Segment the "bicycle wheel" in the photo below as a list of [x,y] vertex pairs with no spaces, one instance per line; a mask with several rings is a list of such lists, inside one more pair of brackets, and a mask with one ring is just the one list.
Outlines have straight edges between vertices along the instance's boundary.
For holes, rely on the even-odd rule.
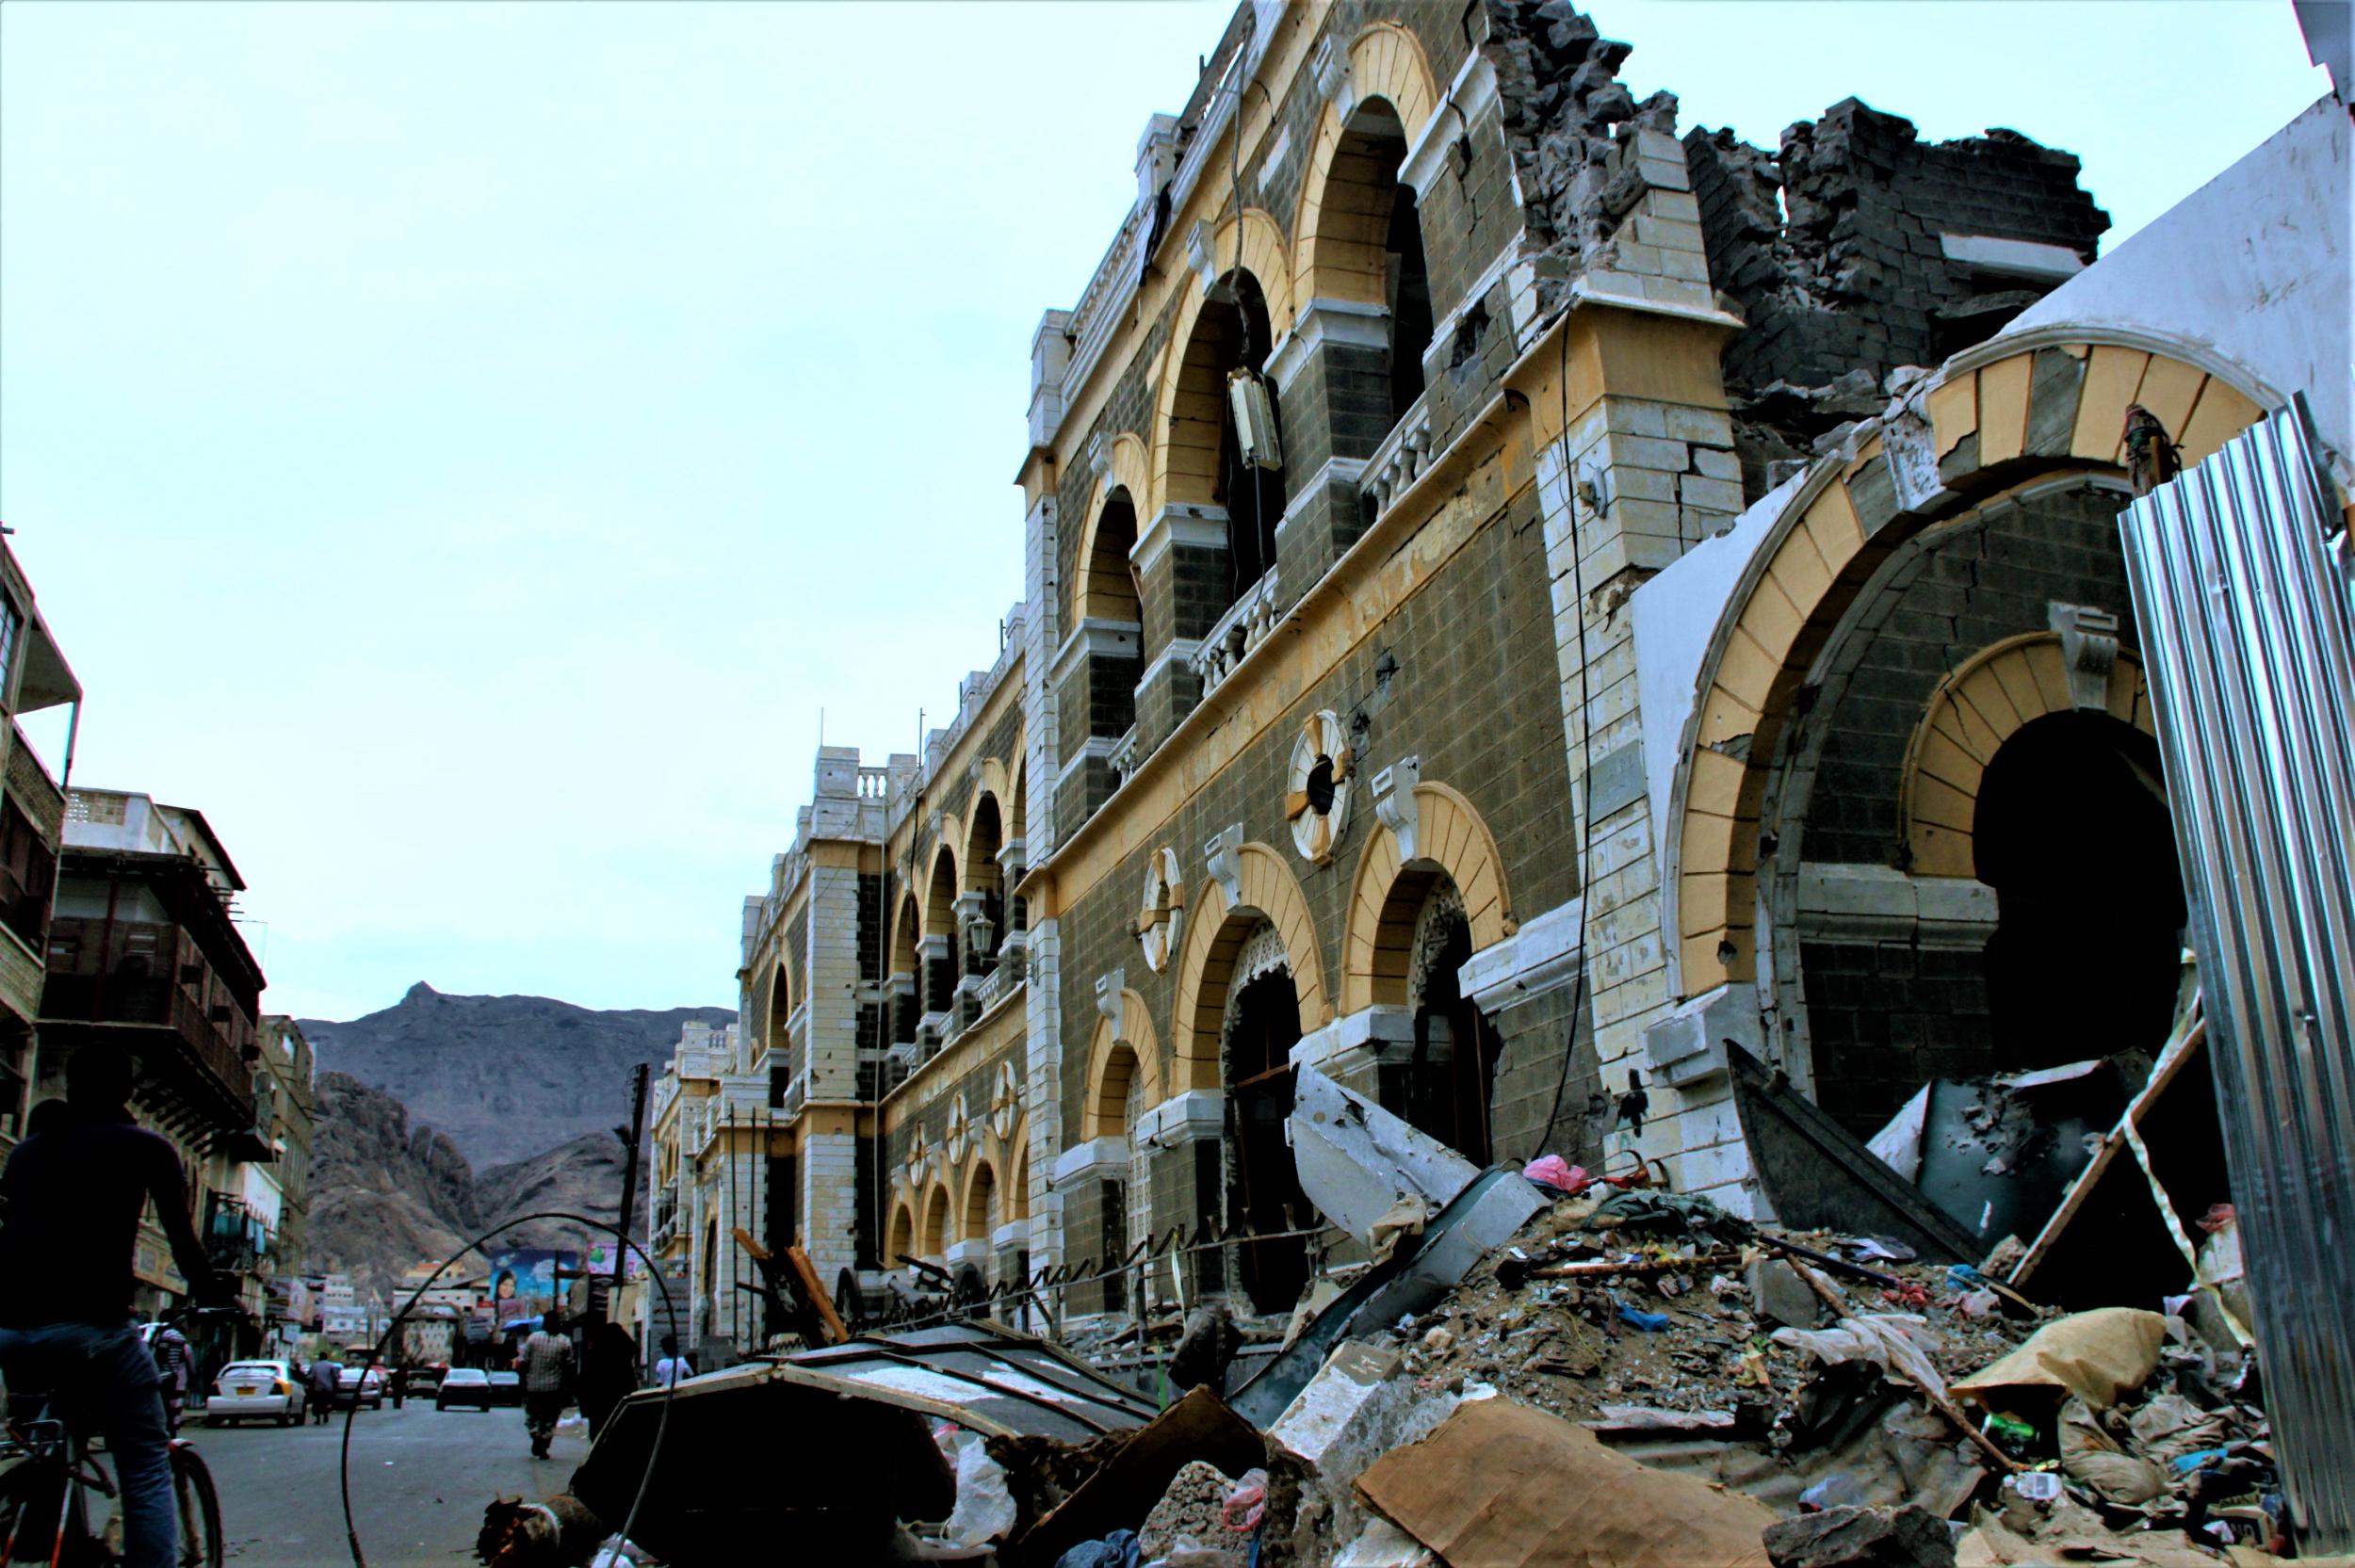
[[62,1478],[46,1466],[26,1462],[0,1475],[0,1561],[50,1563],[61,1530],[66,1499]]
[[224,1547],[218,1495],[208,1468],[193,1448],[176,1444],[171,1450],[171,1463],[180,1525],[180,1568],[222,1568]]

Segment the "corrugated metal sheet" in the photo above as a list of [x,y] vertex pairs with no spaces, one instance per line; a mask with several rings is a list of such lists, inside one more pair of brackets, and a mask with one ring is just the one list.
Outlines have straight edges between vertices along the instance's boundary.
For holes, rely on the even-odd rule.
[[2191,905],[2221,1118],[2247,1260],[2266,1397],[2291,1506],[2305,1551],[2355,1551],[2355,560],[2316,462],[2303,402],[2248,431],[2192,471],[2129,507],[2120,520]]

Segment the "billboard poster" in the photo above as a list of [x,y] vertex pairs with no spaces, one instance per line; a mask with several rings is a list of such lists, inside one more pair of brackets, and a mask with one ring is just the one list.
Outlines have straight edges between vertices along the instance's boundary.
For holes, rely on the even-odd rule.
[[[587,1248],[585,1268],[593,1275],[610,1278],[617,1243],[609,1240],[593,1244]],[[633,1250],[626,1253],[625,1281],[645,1277],[643,1255]]]
[[564,1287],[558,1275],[577,1269],[579,1255],[577,1252],[538,1249],[509,1249],[491,1252],[489,1279],[490,1315],[500,1328],[512,1320],[540,1316],[551,1305],[562,1302]]

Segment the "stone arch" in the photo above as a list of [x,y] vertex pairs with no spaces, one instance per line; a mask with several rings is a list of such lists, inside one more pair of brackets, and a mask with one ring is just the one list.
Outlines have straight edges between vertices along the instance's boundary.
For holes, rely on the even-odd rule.
[[[1975,876],[1973,829],[1977,797],[1986,769],[2006,739],[2038,717],[2079,709],[2057,632],[2018,636],[1990,647],[1941,682],[1908,747],[1900,789],[1900,810],[1912,873],[1925,876],[1968,878]],[[2156,738],[2151,701],[2138,657],[2131,651],[2120,650],[2103,684],[2102,711]]]
[[1005,1221],[1011,1223],[1029,1220],[1030,1131],[1026,1117],[1001,1149],[1009,1172],[1002,1202]]
[[1222,1081],[1222,1031],[1232,964],[1244,940],[1262,917],[1275,928],[1284,944],[1295,990],[1301,1031],[1305,1034],[1323,1026],[1331,1018],[1314,918],[1305,896],[1283,854],[1256,840],[1235,850],[1236,881],[1240,897],[1232,899],[1215,873],[1204,880],[1200,904],[1190,912],[1177,993],[1175,1090],[1219,1089]]
[[1486,947],[1516,929],[1502,857],[1484,819],[1464,795],[1442,784],[1421,783],[1415,786],[1414,856],[1403,859],[1398,832],[1389,828],[1369,836],[1354,878],[1344,946],[1340,1010],[1346,1014],[1374,1004],[1403,1005],[1407,999],[1407,967],[1418,914],[1439,876],[1452,880],[1462,897],[1474,950]]
[[[1127,559],[1146,519],[1143,514],[1151,493],[1150,461],[1144,440],[1125,431],[1109,443],[1108,466],[1091,493],[1078,555],[1072,624],[1089,619],[1118,622],[1142,622],[1141,610]],[[1108,512],[1113,512],[1111,535],[1106,533]]]
[[965,1173],[957,1210],[960,1240],[991,1241],[994,1228],[987,1209],[1000,1189],[994,1164],[985,1153],[977,1152]]
[[1137,1110],[1152,1108],[1165,1097],[1160,1048],[1144,998],[1132,989],[1121,992],[1121,1025],[1116,1028],[1113,1019],[1100,1016],[1090,1045],[1080,1123],[1080,1138],[1126,1137],[1129,1122]]
[[994,787],[985,774],[968,812],[959,853],[962,866],[962,889],[996,892],[1002,875],[997,858],[1005,839],[1004,814],[1001,805],[1002,768],[999,768],[999,780]]
[[898,1259],[904,1254],[914,1254],[916,1251],[916,1219],[910,1194],[902,1191],[896,1197],[886,1236],[888,1243],[884,1261],[885,1269],[898,1268]]
[[[1172,503],[1212,504],[1226,365],[1212,365],[1203,356],[1209,340],[1197,331],[1210,290],[1181,283],[1178,309],[1159,371],[1150,452],[1150,490],[1140,528],[1149,525],[1154,515]],[[1291,264],[1275,220],[1256,207],[1242,213],[1242,263],[1221,268],[1217,285],[1231,288],[1230,280],[1247,276],[1265,305],[1269,341],[1255,344],[1261,364],[1276,339],[1290,330],[1293,315]],[[1233,257],[1236,219],[1231,218],[1216,234],[1217,255]]]
[[[1722,615],[1700,675],[1697,708],[1686,727],[1672,800],[1663,918],[1681,997],[1757,977],[1757,877],[1763,800],[1794,699],[1845,613],[1892,551],[1936,523],[1979,509],[2007,493],[2071,473],[2115,481],[2122,471],[2124,411],[2137,402],[2160,418],[2188,466],[2266,413],[2258,384],[2103,333],[2039,333],[2029,347],[2001,342],[1956,357],[1913,403],[1916,438],[1901,454],[1887,452],[1883,435],[1871,435],[1851,461],[1825,460],[1773,522]],[[1906,511],[1895,497],[1927,485],[1937,495]]]
[[789,962],[787,951],[781,946],[771,978],[767,1007],[766,1050],[782,1055],[788,1048],[789,1021],[796,994],[789,974]]
[[891,968],[894,973],[915,974],[918,955],[917,945],[922,935],[920,907],[915,889],[902,887],[893,925],[893,944],[891,953]]
[[1379,23],[1363,30],[1349,47],[1349,73],[1339,96],[1324,109],[1307,165],[1293,229],[1295,239],[1291,293],[1294,302],[1329,299],[1382,304],[1381,265],[1389,210],[1361,211],[1362,170],[1353,170],[1347,141],[1349,121],[1360,106],[1377,98],[1389,103],[1409,147],[1419,138],[1439,102],[1439,92],[1420,44],[1405,27]]
[[940,842],[935,848],[926,882],[921,930],[923,936],[948,935],[953,940],[955,933],[954,901],[960,888],[956,849],[951,845],[962,840],[962,834],[954,821],[945,821]]
[[945,1256],[948,1245],[951,1212],[951,1198],[947,1183],[935,1174],[927,1188],[923,1203],[921,1226],[918,1237],[920,1255],[936,1259]]

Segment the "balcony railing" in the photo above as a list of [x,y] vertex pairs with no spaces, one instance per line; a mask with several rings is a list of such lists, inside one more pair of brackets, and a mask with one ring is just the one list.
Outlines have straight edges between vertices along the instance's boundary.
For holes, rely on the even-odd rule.
[[1370,522],[1378,519],[1421,473],[1429,458],[1432,436],[1430,410],[1426,398],[1418,398],[1366,461],[1358,480],[1360,494],[1372,500]]
[[119,971],[106,976],[52,973],[46,978],[41,1009],[42,1022],[147,1026],[173,1030],[194,1062],[243,1113],[236,1131],[243,1131],[252,1121],[252,1067],[244,1051],[252,1025],[229,1005],[203,1003],[174,978]]
[[1219,686],[1250,651],[1263,639],[1277,619],[1277,574],[1271,569],[1245,591],[1241,598],[1221,616],[1189,661],[1202,680],[1205,696]]

